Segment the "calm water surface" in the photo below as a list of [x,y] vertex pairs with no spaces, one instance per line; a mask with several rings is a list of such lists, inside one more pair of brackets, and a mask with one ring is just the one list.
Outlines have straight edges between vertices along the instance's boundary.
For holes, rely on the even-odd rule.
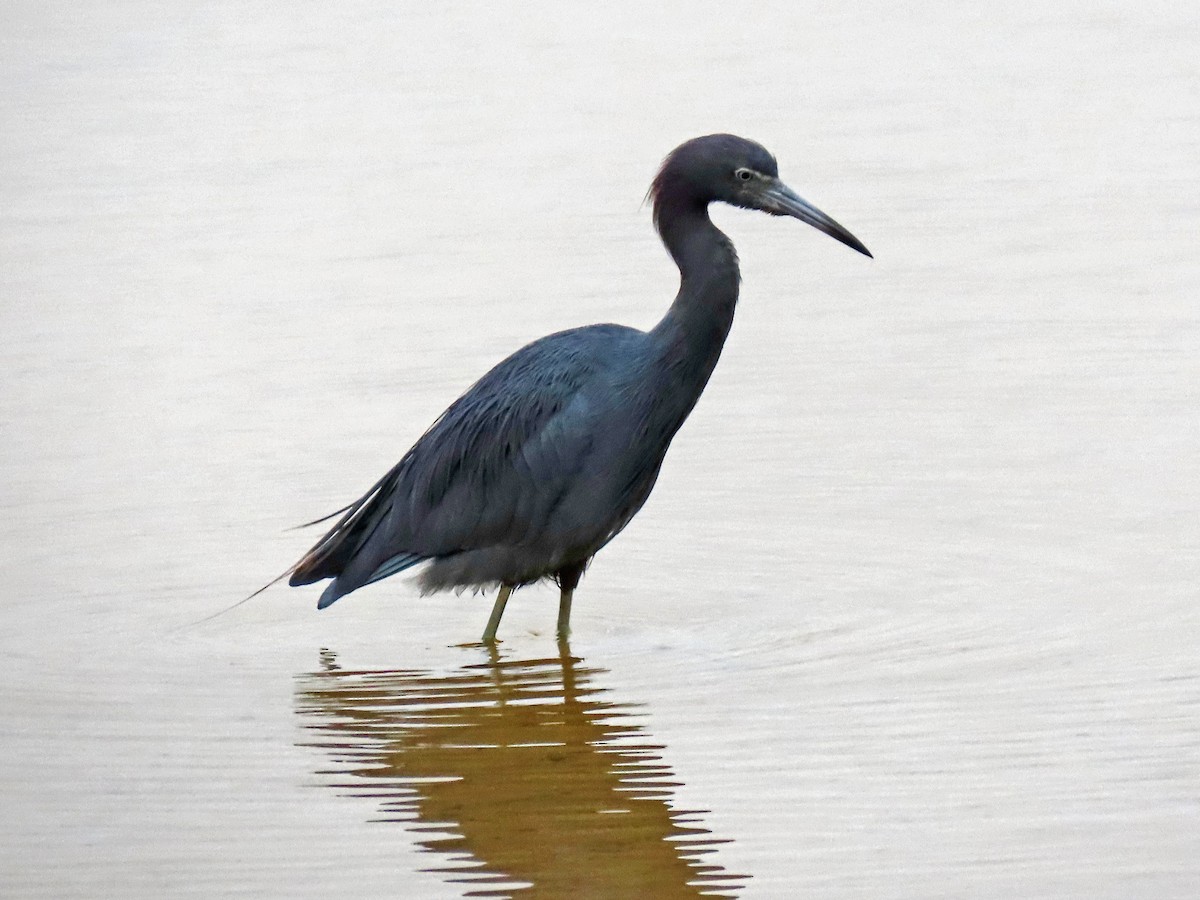
[[[8,674],[0,703],[0,884],[6,897],[1178,897],[1200,895],[1200,256],[1195,6],[1074,3],[988,9],[933,3],[810,9],[777,2],[737,16],[720,3],[511,8],[233,4],[14,4],[0,14],[0,502],[5,571],[0,637]],[[672,297],[676,278],[639,204],[660,157],[686,137],[717,130],[746,133],[774,150],[786,180],[857,233],[878,257],[867,261],[801,224],[726,209],[715,214],[743,255],[743,300],[725,355],[641,516],[597,559],[577,595],[571,646],[554,642],[555,591],[527,588],[509,606],[498,652],[474,646],[491,598],[422,597],[403,579],[374,586],[317,615],[316,591],[279,589],[197,626],[289,564],[313,536],[283,530],[342,505],[378,478],[459,392],[509,351],[544,332],[598,320],[650,327]]]

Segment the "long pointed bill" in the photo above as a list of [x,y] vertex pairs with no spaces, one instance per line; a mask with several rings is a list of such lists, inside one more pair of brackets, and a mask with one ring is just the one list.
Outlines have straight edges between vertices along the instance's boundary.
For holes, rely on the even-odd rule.
[[823,212],[802,198],[780,181],[776,180],[761,194],[762,210],[773,214],[792,216],[814,227],[866,256],[873,258],[869,250],[849,231]]

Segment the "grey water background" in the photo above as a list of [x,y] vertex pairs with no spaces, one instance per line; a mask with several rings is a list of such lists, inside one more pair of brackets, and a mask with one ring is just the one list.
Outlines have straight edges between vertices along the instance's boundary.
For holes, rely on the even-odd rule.
[[[0,532],[5,563],[0,642],[6,672],[0,699],[0,882],[7,897],[443,897],[535,894],[566,872],[544,868],[556,841],[535,833],[540,804],[560,801],[585,881],[606,897],[605,868],[636,858],[664,879],[648,896],[692,896],[699,870],[685,851],[658,857],[660,841],[689,833],[729,895],[752,897],[1192,897],[1200,893],[1200,253],[1200,14],[1191,3],[920,4],[162,4],[7,3],[0,13]],[[660,158],[683,138],[722,129],[757,138],[777,154],[785,180],[853,230],[877,256],[870,262],[796,222],[717,210],[743,257],[743,299],[724,357],[641,515],[595,562],[577,595],[569,657],[553,644],[554,590],[521,590],[507,613],[498,659],[475,647],[491,598],[419,595],[402,579],[365,589],[318,616],[314,592],[277,588],[207,624],[180,628],[246,595],[293,560],[315,535],[282,530],[343,505],[373,482],[463,388],[519,344],[556,329],[602,320],[649,327],[670,302],[676,279],[640,202]],[[629,772],[653,789],[618,810]],[[504,751],[546,745],[572,751],[537,758]],[[591,845],[602,819],[617,853]],[[573,775],[545,780],[567,756]]]

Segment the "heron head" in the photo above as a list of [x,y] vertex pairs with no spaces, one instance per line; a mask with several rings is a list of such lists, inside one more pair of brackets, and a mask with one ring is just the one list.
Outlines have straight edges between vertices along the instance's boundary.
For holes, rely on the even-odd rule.
[[704,204],[718,201],[779,216],[790,216],[807,223],[868,257],[873,255],[855,236],[829,216],[801,197],[779,179],[777,161],[761,144],[729,134],[714,134],[690,140],[679,147],[667,157],[651,189],[651,195],[657,203],[667,191],[685,194]]

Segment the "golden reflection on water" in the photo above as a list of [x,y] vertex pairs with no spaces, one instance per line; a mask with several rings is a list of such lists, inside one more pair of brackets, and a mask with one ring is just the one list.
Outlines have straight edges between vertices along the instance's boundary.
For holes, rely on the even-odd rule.
[[350,671],[339,669],[335,654],[324,650],[319,671],[298,677],[297,711],[316,738],[304,744],[323,749],[335,764],[316,770],[331,788],[379,802],[380,822],[400,823],[422,849],[438,857],[425,871],[437,873],[450,883],[467,885],[469,897],[687,898],[737,895],[746,880],[704,860],[720,842],[697,821],[702,812],[675,809],[670,801],[677,781],[637,719],[636,706],[618,703],[596,681],[605,670],[585,665],[564,647],[559,658],[507,660],[492,650],[489,660],[448,671]]

